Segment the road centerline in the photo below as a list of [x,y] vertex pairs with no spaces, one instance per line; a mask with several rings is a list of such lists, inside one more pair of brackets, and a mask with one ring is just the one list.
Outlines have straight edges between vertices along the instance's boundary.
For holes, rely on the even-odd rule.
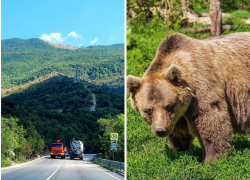
[[45,180],[49,180],[57,171],[62,165],[65,161],[67,159],[65,159],[57,169]]

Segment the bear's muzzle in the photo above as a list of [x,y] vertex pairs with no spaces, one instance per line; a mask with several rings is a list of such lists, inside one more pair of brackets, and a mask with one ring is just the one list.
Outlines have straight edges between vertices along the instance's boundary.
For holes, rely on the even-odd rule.
[[162,137],[166,137],[167,133],[167,130],[165,128],[161,127],[157,127],[155,131],[157,135],[157,136]]

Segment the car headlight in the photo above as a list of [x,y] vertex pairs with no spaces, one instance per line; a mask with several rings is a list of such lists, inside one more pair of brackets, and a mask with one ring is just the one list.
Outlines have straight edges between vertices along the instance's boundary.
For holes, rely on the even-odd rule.
[[52,152],[51,154],[53,154]]

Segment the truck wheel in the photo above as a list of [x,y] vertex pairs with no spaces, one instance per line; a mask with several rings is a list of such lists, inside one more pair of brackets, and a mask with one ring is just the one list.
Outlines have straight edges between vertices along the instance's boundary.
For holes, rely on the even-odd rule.
[[82,156],[80,159],[81,160],[83,160]]
[[75,159],[72,157],[70,157],[70,159]]
[[53,155],[51,155],[51,158],[55,158],[55,156]]

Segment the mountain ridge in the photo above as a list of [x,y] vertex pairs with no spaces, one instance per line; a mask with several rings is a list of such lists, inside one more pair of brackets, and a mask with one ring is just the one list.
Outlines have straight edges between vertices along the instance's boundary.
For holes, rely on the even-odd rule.
[[52,73],[56,73],[71,77],[75,77],[75,70],[78,69],[81,71],[81,79],[85,80],[94,84],[101,86],[106,86],[111,89],[115,88],[124,87],[124,44],[118,44],[107,46],[90,46],[86,48],[80,48],[72,50],[69,49],[57,48],[38,38],[32,38],[28,40],[25,40],[17,38],[2,40],[2,59],[1,63],[2,67],[2,89],[7,89],[24,84],[39,78],[44,77]]
[[51,45],[58,48],[67,49],[73,50],[78,49],[82,49],[80,48],[85,49],[85,47],[79,47],[66,45],[55,43],[47,41],[44,41]]
[[35,45],[31,43],[34,43],[36,41],[45,42],[45,43],[57,48],[67,49],[67,48],[71,49],[72,47],[72,50],[79,49],[86,49],[96,47],[114,46],[124,46],[124,43],[120,43],[108,45],[93,45],[84,47],[82,46],[79,47],[75,46],[67,45],[51,42],[44,40],[43,40],[39,38],[31,38],[27,39],[17,38],[11,38],[7,39],[2,39],[1,41],[3,45],[6,45],[6,42],[10,43],[8,42],[14,43],[19,42],[20,44],[29,43],[33,45]]

